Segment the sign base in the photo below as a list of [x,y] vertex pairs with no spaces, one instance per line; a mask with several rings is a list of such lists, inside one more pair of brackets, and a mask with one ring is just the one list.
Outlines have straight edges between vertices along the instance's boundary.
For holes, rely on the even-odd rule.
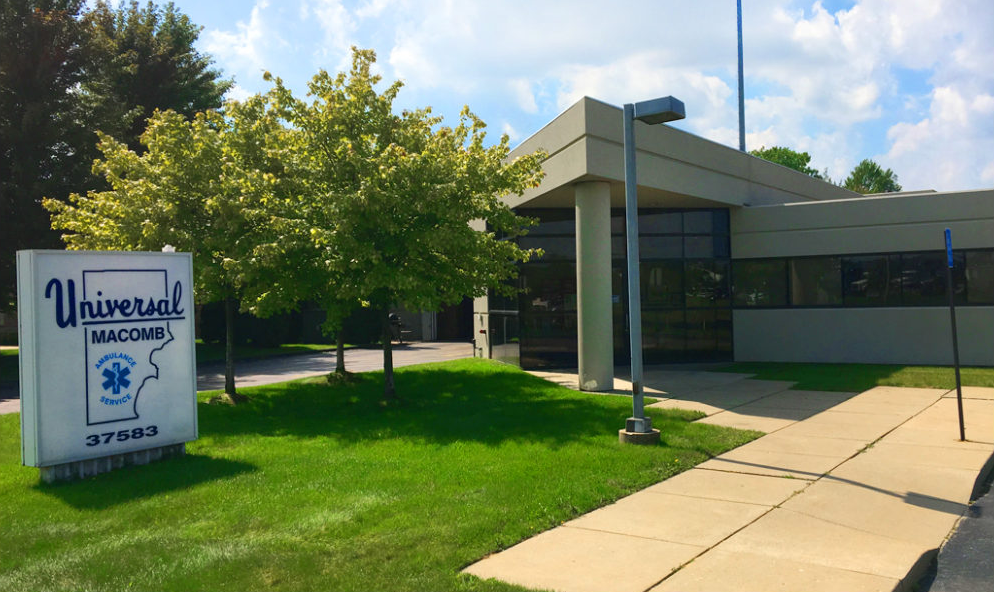
[[40,478],[45,483],[82,479],[128,466],[135,465],[143,465],[152,462],[185,455],[185,443],[175,444],[97,458],[54,465],[50,466],[40,467]]

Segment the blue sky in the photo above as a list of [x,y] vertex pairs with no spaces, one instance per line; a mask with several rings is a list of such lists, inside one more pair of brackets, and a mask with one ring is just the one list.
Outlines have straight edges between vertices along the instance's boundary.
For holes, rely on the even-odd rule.
[[[738,146],[735,0],[597,2],[580,0],[432,0],[174,0],[175,4],[203,29],[198,44],[235,83],[235,98],[269,89],[261,74],[268,69],[302,95],[308,79],[320,68],[337,71],[347,67],[351,45],[377,50],[382,76],[405,81],[398,107],[430,107],[451,122],[467,104],[497,133],[509,133],[513,144],[528,137],[584,94],[616,105],[670,94],[686,102],[688,118],[675,126],[729,146]],[[747,148],[782,145],[811,153],[813,167],[842,179],[861,158],[871,158],[895,171],[905,189],[951,190],[994,187],[994,3],[989,0],[743,0],[746,89]]]

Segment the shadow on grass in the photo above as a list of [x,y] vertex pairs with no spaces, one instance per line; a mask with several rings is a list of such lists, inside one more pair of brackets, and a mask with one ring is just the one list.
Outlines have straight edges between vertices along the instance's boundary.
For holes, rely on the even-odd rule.
[[[307,437],[327,435],[348,442],[397,437],[415,438],[434,443],[474,441],[496,446],[507,441],[541,442],[554,446],[575,442],[578,438],[616,434],[631,413],[630,403],[622,397],[603,397],[570,391],[520,371],[491,364],[475,362],[456,364],[436,364],[398,369],[395,374],[400,402],[382,405],[383,373],[362,374],[355,384],[330,386],[313,380],[242,390],[250,396],[250,403],[236,407],[200,406],[200,425],[203,436],[230,436],[247,433]],[[653,413],[655,427],[665,428],[666,422],[683,423],[701,416],[693,412],[668,410]]]
[[134,501],[188,488],[199,484],[228,478],[256,470],[255,466],[248,463],[199,455],[187,455],[146,465],[132,466],[99,475],[80,481],[51,484],[40,483],[34,486],[36,490],[59,499],[71,506],[80,509],[103,509]]

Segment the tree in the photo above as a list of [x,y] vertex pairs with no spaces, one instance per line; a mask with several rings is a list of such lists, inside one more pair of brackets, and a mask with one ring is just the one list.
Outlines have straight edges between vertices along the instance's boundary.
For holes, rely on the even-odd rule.
[[752,155],[806,174],[818,179],[822,179],[823,175],[808,165],[812,157],[806,152],[798,152],[785,147],[776,146],[769,148],[761,147],[760,149],[749,151]]
[[[397,81],[378,92],[379,77],[371,73],[375,52],[354,49],[351,70],[333,77],[322,71],[310,82],[311,103],[295,99],[277,78],[271,100],[297,137],[298,163],[308,184],[300,210],[301,224],[320,253],[318,260],[326,296],[347,306],[364,305],[378,311],[382,326],[385,376],[384,398],[395,398],[388,309],[397,305],[414,310],[435,310],[443,304],[453,304],[468,296],[482,296],[489,287],[505,292],[512,289],[501,281],[517,275],[516,263],[530,258],[535,251],[521,249],[513,240],[497,240],[498,232],[512,238],[522,233],[529,220],[515,215],[499,197],[537,185],[541,178],[541,152],[506,162],[510,142],[505,134],[496,145],[485,147],[485,124],[465,108],[456,127],[446,127],[426,109],[395,114],[391,106],[402,85]],[[470,225],[474,220],[486,225],[487,231],[475,231]]]
[[64,196],[89,175],[89,163],[79,160],[80,149],[90,137],[80,124],[81,112],[73,91],[81,81],[88,56],[85,49],[85,31],[78,20],[83,5],[82,0],[6,0],[0,3],[0,310],[13,307],[15,278],[15,251],[26,248],[56,248],[59,244],[58,235],[50,230],[48,216],[39,203],[44,196]]
[[893,192],[900,192],[902,188],[898,181],[897,175],[889,168],[885,170],[872,160],[864,159],[853,169],[842,185],[847,189],[862,194]]
[[123,141],[133,150],[143,150],[139,138],[154,109],[172,109],[190,118],[200,110],[218,108],[231,82],[220,79],[220,73],[210,68],[210,57],[197,52],[193,47],[200,30],[170,4],[162,10],[150,2],[142,9],[135,2],[112,11],[104,1],[87,13],[82,0],[8,0],[0,3],[0,228],[0,310],[13,306],[16,249],[61,247],[58,235],[49,228],[49,216],[40,205],[43,197],[65,200],[70,193],[107,187],[90,172],[94,158],[99,158],[97,129]]
[[141,155],[103,134],[99,148],[104,157],[96,162],[93,169],[105,177],[111,189],[71,195],[68,203],[48,198],[43,205],[52,212],[52,227],[68,231],[62,236],[69,249],[161,250],[166,244],[193,254],[196,295],[199,302],[224,301],[226,313],[226,393],[233,402],[238,400],[234,378],[234,316],[236,305],[263,317],[294,305],[298,295],[292,283],[284,281],[284,251],[275,233],[282,227],[280,219],[289,202],[283,195],[282,165],[277,158],[283,128],[270,116],[262,98],[257,96],[243,103],[229,102],[223,114],[214,112],[200,113],[191,121],[172,111],[154,113],[141,140],[146,149]]
[[189,118],[202,111],[221,108],[223,96],[232,85],[232,81],[221,79],[220,72],[211,68],[212,60],[209,55],[201,54],[194,47],[202,28],[195,25],[170,2],[163,9],[149,1],[142,9],[135,0],[114,10],[103,0],[99,0],[94,8],[82,19],[88,31],[92,54],[82,86],[82,99],[87,106],[93,127],[127,144],[132,150],[141,150],[140,137],[146,127],[146,121],[157,110],[172,110]]

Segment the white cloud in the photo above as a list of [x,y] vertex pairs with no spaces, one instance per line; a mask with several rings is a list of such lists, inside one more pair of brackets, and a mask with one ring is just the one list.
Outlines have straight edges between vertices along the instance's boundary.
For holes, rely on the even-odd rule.
[[516,102],[523,112],[532,113],[538,113],[538,106],[536,102],[531,83],[527,79],[520,78],[509,81],[509,84],[512,92],[516,98]]
[[316,0],[310,7],[318,24],[324,32],[324,41],[317,53],[321,57],[332,55],[340,59],[347,54],[350,47],[353,43],[352,38],[357,26],[356,22],[349,10],[344,6],[341,0]]
[[890,127],[887,136],[891,143],[890,150],[881,158],[882,163],[898,172],[900,181],[908,190],[938,187],[945,189],[964,189],[994,185],[994,95],[983,95],[969,99],[950,87],[939,87],[933,91],[929,116],[915,123],[901,122]]
[[229,68],[242,71],[262,71],[268,66],[264,57],[264,49],[273,40],[279,40],[278,35],[267,27],[261,12],[269,6],[268,0],[258,0],[252,9],[249,22],[237,21],[235,32],[216,30],[207,31],[205,49],[217,59],[228,65]]
[[234,84],[228,91],[225,96],[226,99],[232,99],[238,101],[243,101],[256,94],[237,84]]
[[[615,104],[672,94],[687,103],[688,119],[679,126],[719,142],[737,147],[735,2],[661,3],[654,0],[631,0],[622,11],[599,0],[559,2],[464,0],[304,0],[294,6],[297,30],[276,27],[276,11],[260,0],[247,20],[228,32],[209,31],[207,48],[226,69],[261,71],[280,44],[277,29],[314,58],[314,65],[332,70],[347,67],[349,45],[378,49],[385,79],[404,79],[412,106],[447,104],[453,109],[467,102],[486,119],[495,120],[521,136],[531,133],[584,94]],[[830,13],[821,2],[809,0],[751,0],[744,5],[747,147],[783,145],[811,153],[813,166],[841,179],[862,158],[870,157],[897,172],[905,186],[964,187],[991,184],[990,143],[994,104],[994,3],[989,0],[856,0],[850,8]]]
[[522,138],[522,134],[509,123],[505,121],[502,125],[502,133],[507,135],[511,143],[515,143]]

